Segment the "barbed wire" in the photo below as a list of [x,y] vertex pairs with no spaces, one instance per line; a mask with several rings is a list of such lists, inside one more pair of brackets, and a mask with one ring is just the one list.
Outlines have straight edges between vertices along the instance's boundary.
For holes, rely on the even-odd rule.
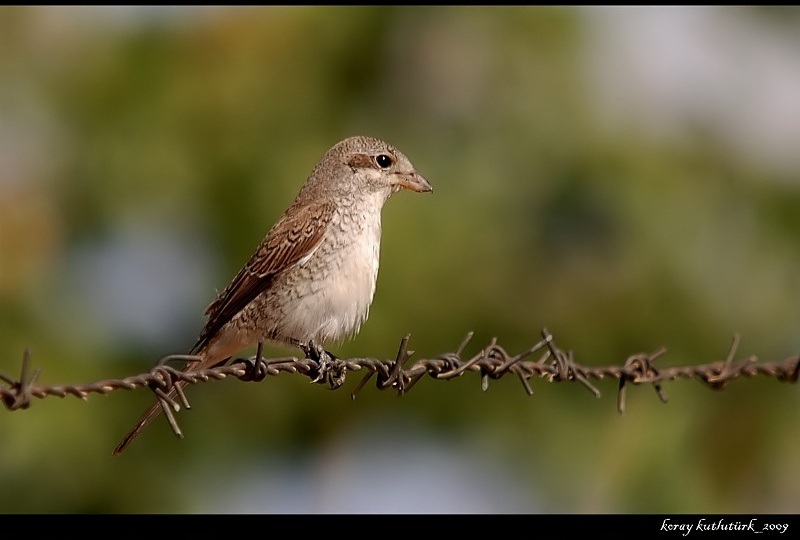
[[[47,386],[35,385],[42,370],[30,371],[31,356],[27,349],[23,355],[21,374],[17,381],[1,372],[0,398],[8,410],[27,409],[35,398],[75,396],[85,400],[91,393],[106,394],[118,390],[131,390],[146,386],[159,397],[163,406],[180,407],[167,394],[179,381],[194,384],[233,377],[243,381],[258,381],[284,373],[300,373],[335,390],[343,385],[347,372],[366,372],[351,394],[353,400],[372,377],[376,377],[376,387],[380,390],[393,389],[400,395],[409,392],[426,373],[435,379],[447,380],[462,376],[466,371],[480,374],[482,390],[487,390],[489,381],[510,374],[517,375],[527,395],[533,395],[530,379],[537,378],[552,382],[578,382],[599,398],[602,394],[589,380],[618,379],[617,406],[619,414],[625,413],[627,385],[652,385],[661,401],[668,402],[661,383],[679,379],[696,379],[715,389],[722,390],[733,380],[743,377],[763,376],[776,378],[780,381],[796,383],[800,374],[800,355],[787,358],[783,362],[761,363],[753,356],[734,362],[740,336],[734,336],[726,359],[701,365],[660,368],[654,364],[667,350],[662,348],[650,353],[640,353],[629,356],[623,365],[596,367],[584,366],[574,362],[572,351],[566,352],[556,346],[553,336],[545,328],[541,333],[543,340],[515,355],[510,354],[493,338],[489,344],[469,359],[463,358],[464,351],[474,335],[470,331],[456,350],[428,359],[421,359],[404,368],[415,352],[407,349],[410,334],[403,338],[394,359],[354,358],[344,360],[333,357],[330,365],[312,358],[285,357],[268,359],[262,358],[259,350],[257,356],[237,359],[225,366],[185,372],[167,365],[170,361],[192,359],[184,354],[164,357],[150,372],[119,379],[106,379],[86,384]],[[183,392],[179,392],[181,403],[186,409],[189,405]],[[533,360],[528,357],[541,350],[540,358]]]

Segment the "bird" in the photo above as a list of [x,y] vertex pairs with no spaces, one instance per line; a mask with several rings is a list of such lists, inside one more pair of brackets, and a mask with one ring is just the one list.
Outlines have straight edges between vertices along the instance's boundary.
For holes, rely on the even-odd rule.
[[[189,359],[181,371],[188,372],[225,365],[234,355],[257,344],[259,357],[264,343],[298,347],[310,358],[331,360],[323,345],[354,337],[367,318],[376,288],[381,240],[381,215],[384,204],[392,195],[402,190],[424,193],[432,191],[432,186],[415,168],[405,155],[384,140],[368,136],[353,136],[340,141],[326,152],[312,170],[296,197],[262,240],[253,254],[229,284],[206,309],[206,322],[189,354],[179,358]],[[112,455],[119,455],[163,411],[160,399],[149,407],[123,440],[113,450]],[[178,395],[186,381],[178,380],[167,394],[172,398]]]

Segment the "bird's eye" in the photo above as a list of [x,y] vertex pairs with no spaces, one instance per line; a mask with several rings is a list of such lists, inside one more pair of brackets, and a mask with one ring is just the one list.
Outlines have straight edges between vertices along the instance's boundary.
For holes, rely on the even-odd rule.
[[385,169],[389,168],[393,163],[393,158],[386,154],[381,154],[375,157],[375,161],[380,168]]

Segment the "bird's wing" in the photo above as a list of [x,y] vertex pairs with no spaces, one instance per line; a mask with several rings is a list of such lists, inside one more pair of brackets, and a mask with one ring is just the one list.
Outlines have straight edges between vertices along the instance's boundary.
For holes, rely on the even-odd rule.
[[288,268],[309,255],[318,247],[333,214],[333,204],[329,202],[317,202],[298,207],[294,207],[275,224],[261,243],[256,251],[225,290],[208,306],[206,313],[208,320],[191,352],[197,352],[210,341],[223,326],[270,285],[275,275]]

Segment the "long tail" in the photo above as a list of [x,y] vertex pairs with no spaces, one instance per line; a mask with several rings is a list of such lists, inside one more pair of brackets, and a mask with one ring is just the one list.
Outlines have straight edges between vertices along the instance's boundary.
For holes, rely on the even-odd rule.
[[[140,433],[146,427],[157,417],[163,412],[160,400],[156,400],[145,412],[131,430],[115,448],[112,452],[111,456],[120,455]],[[188,361],[183,369],[184,373],[208,367],[216,367],[224,364],[232,357],[228,356],[221,359],[217,357],[207,356],[204,351],[200,351],[195,354],[185,355],[172,355],[162,360],[162,363],[165,359],[178,360],[180,359]],[[174,383],[174,387],[170,389],[167,395],[170,399],[174,400],[178,395],[177,387],[183,388],[188,382],[179,380]],[[179,431],[175,431],[177,436],[182,437]]]
[[[160,401],[156,400],[145,412],[131,430],[115,448],[112,453],[112,456],[121,454],[127,447],[139,434],[147,426],[157,417],[163,412]],[[173,399],[177,396],[177,391],[173,388],[167,395]],[[186,385],[182,380],[175,383],[182,386]]]

